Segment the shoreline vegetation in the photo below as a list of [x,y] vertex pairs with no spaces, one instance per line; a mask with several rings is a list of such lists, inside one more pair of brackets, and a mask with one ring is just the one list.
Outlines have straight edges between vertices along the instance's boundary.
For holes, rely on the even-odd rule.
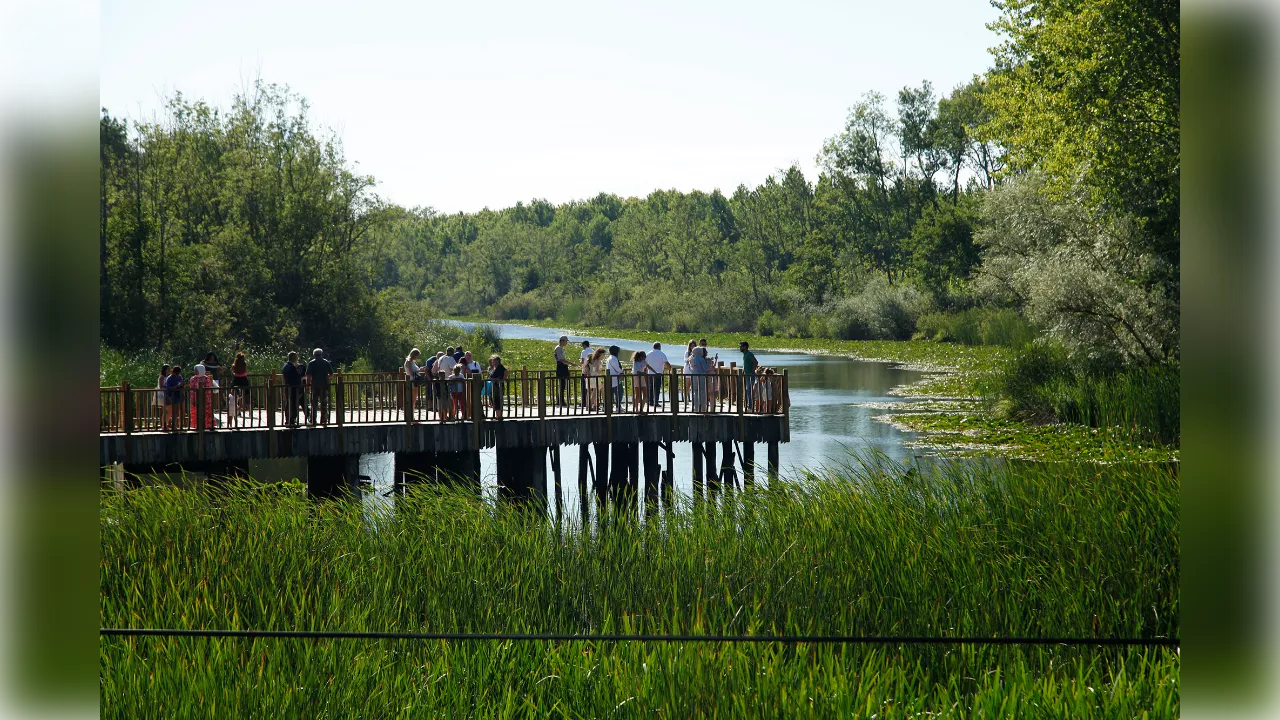
[[[825,635],[1176,637],[1180,632],[1176,469],[1148,464],[1093,468],[959,463],[904,465],[869,456],[748,493],[721,507],[682,503],[647,522],[608,514],[586,531],[552,524],[514,505],[478,503],[470,490],[423,486],[398,501],[394,512],[370,517],[358,503],[313,503],[284,486],[237,484],[222,489],[157,487],[102,492],[100,610],[104,627],[343,629],[348,631]],[[195,702],[228,716],[379,716],[401,712],[446,716],[557,714],[574,717],[639,717],[663,708],[674,717],[763,717],[794,708],[820,716],[837,714],[1096,717],[1177,716],[1180,699],[1180,656],[1175,648],[776,645],[699,642],[670,643],[328,641],[108,638],[101,643],[103,713],[110,716],[178,714]]]
[[[853,341],[767,337],[746,333],[673,333],[593,327],[578,327],[554,321],[519,321],[512,324],[561,330],[575,338],[615,338],[654,342],[679,348],[691,338],[706,337],[712,347],[736,348],[739,342],[746,339],[754,350],[834,355],[863,361],[884,362],[927,373],[922,379],[890,391],[909,402],[884,408],[895,411],[876,418],[919,435],[919,439],[908,441],[910,447],[955,456],[995,456],[1030,460],[1108,463],[1131,461],[1146,462],[1179,462],[1181,450],[1175,445],[1156,442],[1119,426],[1092,427],[1070,422],[1033,422],[1002,415],[993,396],[993,382],[1014,356],[1013,348],[998,346],[970,346],[926,340],[896,341]],[[513,369],[525,364],[531,370],[552,370],[553,342],[540,340],[502,339],[504,357]],[[494,321],[469,315],[449,320],[490,324]]]

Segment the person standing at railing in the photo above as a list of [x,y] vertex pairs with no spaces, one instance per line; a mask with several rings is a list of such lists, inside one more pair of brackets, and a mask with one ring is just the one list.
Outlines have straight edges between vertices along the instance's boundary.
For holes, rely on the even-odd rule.
[[162,428],[165,421],[165,383],[170,373],[171,367],[168,363],[163,364],[157,379],[156,390],[153,401],[153,416],[160,421]]
[[707,412],[708,390],[708,375],[712,369],[706,357],[706,348],[702,347],[694,348],[690,357],[689,365],[691,376],[691,390],[694,412]]
[[412,348],[403,365],[403,372],[406,380],[409,384],[406,413],[411,413],[418,406],[419,387],[424,381],[423,369],[417,362],[421,356],[421,351],[417,348]]
[[589,409],[593,411],[603,411],[604,393],[603,379],[604,369],[604,359],[607,352],[605,348],[601,347],[593,351],[584,370],[589,395],[588,404]]
[[309,425],[320,424],[325,426],[328,422],[330,403],[330,386],[329,377],[333,371],[332,365],[323,356],[323,349],[315,348],[312,355],[312,359],[308,364],[306,370],[307,381],[311,388],[311,416],[308,421]]
[[582,340],[581,345],[582,349],[580,353],[579,361],[580,371],[582,376],[581,385],[581,403],[583,408],[588,407],[588,366],[594,352],[591,347],[589,340]]
[[174,365],[170,370],[170,374],[165,380],[165,406],[167,419],[165,427],[170,430],[177,430],[179,414],[182,403],[182,391],[184,380],[181,373],[182,369],[180,365]]
[[233,361],[232,368],[233,375],[232,384],[234,390],[237,409],[242,412],[247,412],[250,408],[250,384],[248,376],[248,367],[246,355],[243,351],[238,351]]
[[755,376],[758,365],[757,359],[750,350],[748,341],[741,341],[739,348],[743,355],[742,366],[742,379],[744,390],[744,402],[745,408],[751,408],[753,405],[753,393],[755,380]]
[[466,392],[466,380],[463,371],[463,367],[460,363],[456,363],[452,366],[448,380],[451,401],[448,419],[464,419],[467,413]]
[[567,360],[566,351],[568,340],[568,336],[560,336],[555,352],[557,392],[557,406],[566,406],[567,385],[570,373],[570,366]]
[[647,405],[648,381],[649,368],[646,361],[648,355],[643,351],[636,351],[632,358],[632,404],[633,412],[640,412],[643,405]]
[[777,383],[777,377],[774,368],[767,368],[760,379],[758,390],[758,412],[769,414],[776,412],[776,398],[780,393],[779,388],[775,387]]
[[683,400],[687,402],[691,402],[693,389],[691,376],[693,372],[692,367],[692,360],[697,346],[696,341],[691,339],[687,346],[682,370],[683,376],[681,385],[683,394]]
[[281,375],[284,381],[286,396],[286,410],[289,427],[296,427],[298,423],[298,412],[300,408],[309,421],[310,417],[310,412],[303,399],[303,370],[298,363],[298,353],[292,351],[288,353],[286,362],[281,369]]
[[492,383],[491,404],[494,411],[495,420],[502,420],[503,408],[504,385],[507,378],[507,371],[499,355],[493,355],[490,359],[489,382]]
[[439,412],[443,409],[441,391],[439,383],[432,382],[437,376],[438,370],[437,365],[440,358],[444,355],[443,351],[437,351],[437,353],[429,358],[425,365],[425,374],[428,384],[427,392],[429,409]]
[[615,412],[621,413],[624,388],[623,378],[624,372],[619,358],[620,350],[619,346],[611,345],[608,352],[607,371],[610,378],[610,390],[614,405]]
[[191,427],[197,427],[199,420],[200,399],[203,401],[203,427],[208,430],[215,427],[211,394],[212,380],[207,374],[207,368],[202,364],[198,364],[193,367],[194,374],[187,383],[190,390],[190,401],[189,417]]
[[472,353],[470,351],[466,351],[463,356],[461,363],[463,365],[464,371],[468,376],[481,373],[483,370],[479,363],[473,359]]
[[651,407],[655,407],[660,404],[663,385],[663,377],[669,366],[668,360],[661,348],[661,342],[654,342],[651,351],[647,353],[645,361],[649,369],[649,383],[648,402]]

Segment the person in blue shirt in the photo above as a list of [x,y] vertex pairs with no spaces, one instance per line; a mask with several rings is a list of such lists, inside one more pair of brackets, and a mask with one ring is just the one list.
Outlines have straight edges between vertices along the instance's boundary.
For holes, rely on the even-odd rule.
[[182,388],[185,383],[181,373],[182,369],[178,364],[170,369],[170,374],[165,381],[165,404],[168,418],[167,429],[174,430],[178,429],[179,410],[182,403]]
[[742,368],[743,366],[742,382],[744,383],[745,407],[750,408],[753,403],[753,394],[756,372],[758,368],[758,363],[756,358],[749,348],[749,343],[743,340],[740,344],[740,350],[743,354]]

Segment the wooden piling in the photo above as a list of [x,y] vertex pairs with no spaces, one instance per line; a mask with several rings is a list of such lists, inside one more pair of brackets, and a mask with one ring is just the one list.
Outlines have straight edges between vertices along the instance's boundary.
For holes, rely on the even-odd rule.
[[736,485],[735,458],[735,454],[732,441],[726,440],[721,442],[721,454],[720,477],[722,482],[731,487]]
[[598,442],[594,444],[595,461],[594,465],[595,473],[595,490],[597,497],[603,500],[607,499],[610,472],[609,465],[609,455],[610,447],[608,443]]
[[645,442],[643,446],[644,488],[645,503],[651,506],[658,504],[659,498],[661,469],[659,461],[659,445],[654,442]]
[[703,495],[704,445],[700,442],[692,442],[692,494],[695,501],[701,500]]
[[742,446],[742,462],[744,482],[744,487],[754,486],[755,478],[755,458],[754,443],[748,440],[744,440]]

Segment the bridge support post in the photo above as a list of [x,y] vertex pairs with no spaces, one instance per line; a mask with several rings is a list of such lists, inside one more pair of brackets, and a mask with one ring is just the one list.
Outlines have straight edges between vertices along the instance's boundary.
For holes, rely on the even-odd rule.
[[478,491],[480,487],[480,462],[478,449],[453,452],[435,452],[436,460],[437,478],[438,482],[452,483]]
[[709,499],[714,500],[719,492],[720,486],[720,479],[718,473],[719,469],[716,462],[716,444],[713,440],[705,443],[704,455],[705,459],[705,474],[707,485]]
[[670,508],[673,499],[674,471],[674,442],[669,440],[666,443],[666,466],[662,483],[662,501],[666,507]]
[[607,500],[610,473],[609,464],[610,447],[608,443],[597,442],[593,443],[595,459],[595,491],[598,498],[602,501]]
[[499,448],[496,451],[499,497],[509,500],[520,501],[539,500],[544,503],[546,499],[546,447]]
[[779,469],[779,445],[777,441],[769,441],[767,447],[767,473],[768,479],[771,484],[778,479]]
[[659,501],[659,490],[661,471],[659,460],[659,447],[657,443],[646,441],[643,445],[644,492],[646,507],[656,507]]
[[627,443],[614,443],[610,449],[611,455],[611,465],[609,473],[609,494],[612,501],[619,502],[624,499],[628,482],[628,458]]
[[749,440],[745,440],[742,446],[742,461],[744,481],[744,488],[749,487],[754,485],[755,475],[755,456],[754,443]]
[[733,489],[736,485],[736,475],[734,462],[735,456],[732,441],[721,441],[721,455],[720,476],[721,480],[729,489]]
[[438,460],[436,452],[401,452],[395,454],[393,486],[398,490],[409,484],[417,482],[424,482],[433,483],[438,482],[437,473]]
[[695,503],[703,499],[703,480],[704,458],[704,447],[702,443],[696,441],[691,443],[692,447],[692,495]]
[[586,444],[578,444],[578,486],[580,521],[585,528],[589,519],[590,503],[587,481],[591,457],[590,447]]
[[310,498],[329,498],[338,497],[358,488],[358,455],[338,455],[334,456],[309,456],[307,462],[307,493]]

